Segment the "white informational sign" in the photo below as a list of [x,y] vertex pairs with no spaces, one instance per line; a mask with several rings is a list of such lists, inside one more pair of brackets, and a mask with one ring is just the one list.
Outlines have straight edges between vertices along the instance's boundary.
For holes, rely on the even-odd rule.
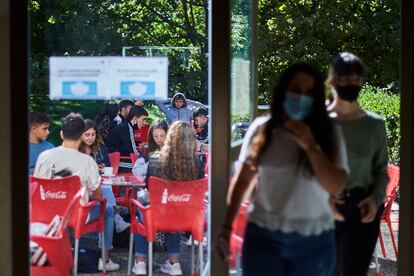
[[125,98],[137,98],[145,100],[150,100],[168,97],[168,57],[50,57],[49,62],[49,95],[50,99],[91,100]]

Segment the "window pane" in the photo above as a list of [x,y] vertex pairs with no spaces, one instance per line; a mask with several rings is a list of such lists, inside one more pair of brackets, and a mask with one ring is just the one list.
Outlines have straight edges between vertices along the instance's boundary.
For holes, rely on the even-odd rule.
[[231,40],[232,38],[231,53],[232,58],[231,69],[231,112],[232,130],[231,128],[232,146],[243,138],[246,129],[253,116],[253,80],[252,75],[253,71],[252,56],[252,49],[251,45],[252,41],[252,1],[248,0],[232,0],[232,13],[231,18],[232,22]]
[[[170,128],[175,120],[188,122],[192,126],[186,125],[186,135],[180,133],[170,139],[183,139],[174,144],[175,152],[184,162],[175,161],[175,169],[185,167],[194,184],[193,177],[202,178],[206,176],[204,166],[209,148],[208,131],[208,0],[183,1],[167,1],[163,0],[145,1],[124,0],[116,1],[63,1],[30,0],[30,110],[47,114],[50,119],[49,133],[42,137],[57,147],[62,144],[60,120],[71,112],[80,113],[84,119],[100,119],[104,132],[100,133],[101,128],[87,135],[97,142],[96,134],[106,134],[99,145],[82,145],[81,149],[97,160],[101,158],[101,147],[106,146],[109,153],[113,153],[107,140],[116,127],[109,127],[114,120],[106,118],[106,107],[115,107],[115,116],[119,114],[118,105],[121,99],[128,98],[145,109],[149,116],[131,116],[121,114],[133,131],[119,134],[122,138],[144,160],[135,160],[127,154],[119,152],[131,160],[118,160],[119,170],[115,170],[113,154],[108,162],[112,169],[106,164],[101,169],[105,175],[93,179],[106,179],[100,182],[104,197],[111,193],[116,197],[114,239],[111,260],[120,264],[119,273],[127,274],[128,241],[129,234],[126,222],[137,217],[130,217],[128,192],[134,198],[145,200],[149,198],[142,188],[134,187],[127,189],[116,185],[131,183],[131,167],[140,162],[147,162],[154,155],[146,153],[151,150],[150,135],[153,136],[155,151],[160,151],[160,138],[167,140],[161,126],[149,133],[149,126],[158,119],[167,119]],[[97,66],[100,73],[107,64],[113,62],[134,61],[135,57],[164,57],[157,60],[168,58],[168,91],[163,103],[157,105],[153,98],[145,98],[142,104],[137,100],[142,98],[144,89],[157,89],[157,85],[144,86],[145,82],[137,83],[125,79],[124,86],[112,84],[113,79],[109,73],[104,81],[109,87],[118,89],[122,92],[111,98],[102,97],[98,80],[96,84],[87,79],[79,80],[79,73],[74,66],[80,66],[83,71],[98,72],[91,66]],[[55,74],[62,76],[60,69],[50,71],[50,64],[55,65],[54,60],[66,66],[71,63],[70,76],[78,79],[68,81],[60,86],[64,90],[77,95],[77,101],[66,98],[57,101],[49,97],[49,78]],[[183,275],[190,275],[191,263],[191,243],[194,239],[184,231],[171,239],[179,254]],[[164,235],[157,235],[154,244],[154,272],[168,259]],[[179,193],[170,189],[162,194],[164,204],[184,204],[197,197],[191,193]],[[135,62],[133,66],[108,70],[123,72],[131,78],[145,77],[137,74],[139,69],[151,71],[151,68],[140,68]],[[98,250],[98,235],[93,235],[81,239],[80,246]],[[204,257],[203,262],[207,263],[206,232],[197,236]],[[204,211],[195,212],[191,209],[185,209],[194,223],[194,213],[201,214],[200,229],[211,222],[205,222]],[[169,98],[180,92],[190,101],[183,100],[184,106],[179,106]],[[207,109],[202,111],[200,118],[193,117],[195,108],[203,106]],[[74,57],[90,58],[87,64],[76,64]],[[38,193],[46,200],[50,194],[43,186]],[[205,189],[198,189],[204,209],[208,209],[204,201]],[[187,150],[177,150],[186,137],[191,137],[184,146]],[[178,170],[173,171],[168,180],[178,180]],[[175,216],[169,216],[172,221],[177,222]],[[55,172],[61,172],[57,163]],[[195,130],[198,142],[194,141]],[[97,58],[93,64],[91,57]],[[97,100],[93,95],[100,95]],[[175,160],[169,159],[171,165]],[[115,175],[125,173],[130,175]]]

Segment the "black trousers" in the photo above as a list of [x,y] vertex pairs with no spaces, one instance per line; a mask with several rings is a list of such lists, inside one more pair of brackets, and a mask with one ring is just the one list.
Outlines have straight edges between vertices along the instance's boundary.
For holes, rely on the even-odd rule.
[[379,233],[380,221],[380,217],[383,211],[383,206],[380,207],[374,220],[370,223],[361,223],[360,209],[358,205],[361,200],[367,197],[367,193],[354,196],[349,196],[342,199],[346,202],[344,205],[338,205],[336,206],[339,212],[345,217],[345,221],[343,222],[336,221],[335,237],[336,239],[336,263],[333,275],[336,276],[366,276],[373,254]]

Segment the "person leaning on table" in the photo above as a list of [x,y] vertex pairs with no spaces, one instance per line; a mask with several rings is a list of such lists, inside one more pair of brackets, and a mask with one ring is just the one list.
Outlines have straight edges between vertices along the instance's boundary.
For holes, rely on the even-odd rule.
[[345,183],[348,170],[344,143],[340,131],[328,117],[325,104],[323,79],[319,71],[307,63],[300,62],[290,66],[283,72],[278,84],[274,90],[270,116],[259,117],[250,126],[245,136],[239,159],[242,164],[235,176],[233,189],[229,191],[229,205],[223,226],[216,240],[217,250],[229,244],[232,223],[246,192],[258,178],[253,204],[254,208],[249,217],[244,239],[242,257],[243,276],[258,275],[313,275],[330,276],[333,270],[335,258],[334,219],[329,203],[329,194],[341,194]]

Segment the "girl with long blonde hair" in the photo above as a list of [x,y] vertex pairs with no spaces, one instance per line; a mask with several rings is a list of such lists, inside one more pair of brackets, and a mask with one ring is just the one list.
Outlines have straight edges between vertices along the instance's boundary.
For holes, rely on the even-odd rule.
[[[164,145],[159,152],[155,152],[149,159],[147,177],[154,176],[174,181],[189,181],[202,178],[204,177],[204,167],[197,155],[195,131],[191,124],[181,121],[177,121],[170,126]],[[179,261],[180,251],[180,233],[166,233],[165,235],[169,259],[161,266],[161,271],[170,275],[183,275]],[[136,233],[135,238],[135,263],[132,271],[138,275],[146,274],[146,270],[147,240],[142,236]]]

